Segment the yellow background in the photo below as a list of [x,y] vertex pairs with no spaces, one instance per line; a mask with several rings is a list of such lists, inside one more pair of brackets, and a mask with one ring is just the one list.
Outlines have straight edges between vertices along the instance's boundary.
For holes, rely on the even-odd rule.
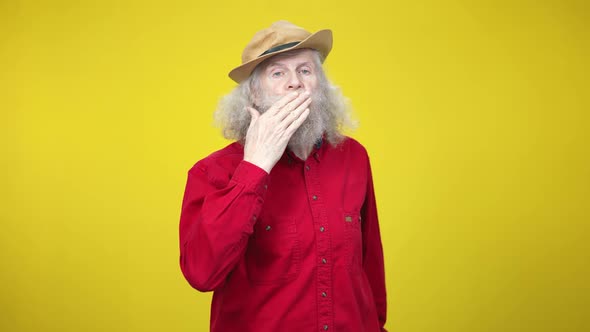
[[220,97],[235,86],[225,75],[239,62],[242,48],[256,31],[284,18],[313,31],[331,27],[336,38],[333,51],[326,63],[327,73],[351,100],[361,127],[351,135],[363,142],[372,158],[385,252],[389,302],[388,330],[405,332],[512,331],[590,331],[590,258],[589,47],[589,8],[586,1],[340,1],[1,1],[0,6],[0,117],[1,128],[0,331],[207,331],[210,294],[201,294],[187,286],[178,267],[177,225],[187,170],[200,158],[227,144],[213,124],[212,113]]

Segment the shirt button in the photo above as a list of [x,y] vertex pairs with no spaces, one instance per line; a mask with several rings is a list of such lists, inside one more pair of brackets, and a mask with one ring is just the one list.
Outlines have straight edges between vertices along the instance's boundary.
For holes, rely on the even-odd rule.
[[322,226],[320,226],[319,230],[321,231],[319,232],[324,232],[325,230],[326,229]]
[[317,200],[318,197],[315,195],[313,195],[312,198],[313,200]]
[[323,297],[327,297],[327,293],[326,292],[322,292],[321,295]]
[[323,328],[324,331],[328,330],[328,325],[324,325]]
[[264,189],[268,189],[268,185],[266,184],[264,184]]
[[326,264],[327,262],[328,261],[324,258],[321,259],[323,260],[321,260],[323,264]]
[[308,165],[306,165],[305,168],[308,172],[310,170],[310,166]]
[[267,225],[265,229],[266,231],[270,231],[271,230],[271,226],[269,225]]

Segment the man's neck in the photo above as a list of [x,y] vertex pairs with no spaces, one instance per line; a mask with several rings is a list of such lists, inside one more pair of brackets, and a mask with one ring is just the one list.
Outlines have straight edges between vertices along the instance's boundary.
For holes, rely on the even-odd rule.
[[304,147],[299,146],[295,147],[289,147],[289,148],[292,152],[294,154],[300,159],[302,160],[306,160],[308,156],[309,156],[313,149],[313,144],[312,146]]

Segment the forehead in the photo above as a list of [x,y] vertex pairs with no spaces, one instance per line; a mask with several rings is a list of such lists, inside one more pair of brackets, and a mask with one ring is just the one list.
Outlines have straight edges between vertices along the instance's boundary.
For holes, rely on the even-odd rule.
[[266,67],[274,65],[298,65],[304,63],[314,64],[314,60],[315,54],[313,50],[307,49],[301,49],[276,55],[270,58],[265,61],[264,66]]

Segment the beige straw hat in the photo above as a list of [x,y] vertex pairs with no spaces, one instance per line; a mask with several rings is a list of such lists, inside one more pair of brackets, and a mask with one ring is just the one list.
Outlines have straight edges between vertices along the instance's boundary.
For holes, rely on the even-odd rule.
[[242,54],[242,64],[234,69],[229,73],[229,77],[236,82],[239,83],[248,78],[256,66],[266,59],[275,55],[288,51],[298,49],[309,48],[318,50],[325,60],[332,47],[332,31],[328,29],[318,31],[313,34],[287,21],[282,20],[274,23],[270,27],[256,33],[252,39],[245,48]]

